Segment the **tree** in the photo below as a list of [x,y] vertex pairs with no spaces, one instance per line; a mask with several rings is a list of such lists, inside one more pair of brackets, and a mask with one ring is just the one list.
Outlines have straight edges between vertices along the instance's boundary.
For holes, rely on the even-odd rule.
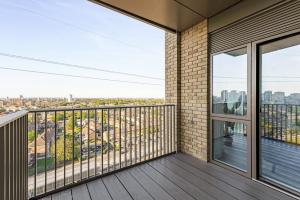
[[28,134],[28,140],[30,143],[34,141],[35,137],[35,133],[32,129],[32,131],[29,131]]
[[[57,145],[56,152],[56,157],[58,161],[58,162],[63,161],[64,161],[64,139],[65,138],[61,137],[56,141],[56,147]],[[66,145],[65,147],[66,153],[65,151],[66,160],[72,160],[73,149],[72,138],[71,136],[66,135],[66,142],[65,140]],[[76,144],[76,139],[74,142],[74,159],[76,159],[79,157],[80,153],[78,146],[78,144]],[[51,153],[54,158],[55,155],[55,145],[52,145],[51,148]]]

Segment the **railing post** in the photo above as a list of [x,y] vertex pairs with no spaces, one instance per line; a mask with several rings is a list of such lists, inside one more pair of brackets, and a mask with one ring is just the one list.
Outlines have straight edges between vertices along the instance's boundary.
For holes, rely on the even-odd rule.
[[27,126],[28,120],[26,111],[19,111],[19,112],[0,117],[0,160],[1,158],[0,167],[0,199],[7,200],[23,200],[27,199],[27,154]]

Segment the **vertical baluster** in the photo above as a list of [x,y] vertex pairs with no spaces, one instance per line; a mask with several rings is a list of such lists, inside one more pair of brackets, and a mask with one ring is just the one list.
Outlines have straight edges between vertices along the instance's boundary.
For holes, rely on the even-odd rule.
[[177,129],[176,124],[176,106],[173,106],[173,124],[174,128],[173,126],[174,130],[174,133],[173,131],[174,137],[174,149],[177,153],[177,131],[176,127]]
[[37,114],[38,113],[34,112],[34,124],[35,122],[34,126],[35,142],[35,168],[34,183],[34,195],[35,197],[37,193],[36,188],[37,190],[37,184],[36,180],[37,176]]
[[173,117],[172,112],[173,114],[173,108],[174,107],[170,106],[170,130],[171,128],[170,138],[171,142],[170,149],[171,153],[173,150]]
[[279,112],[278,109],[278,105],[275,105],[276,110],[275,113],[276,119],[275,117],[276,121],[276,140],[278,140],[278,124],[279,126],[278,117]]
[[130,132],[130,144],[129,142],[130,146],[130,165],[132,165],[132,109],[130,106],[129,111],[129,118],[130,122],[129,120]]
[[263,104],[263,112],[264,110],[263,116],[263,120],[264,124],[263,122],[264,127],[263,128],[263,132],[262,136],[265,136],[266,134],[266,124],[267,126],[266,121],[266,104]]
[[298,106],[297,105],[295,106],[296,110],[295,122],[296,124],[296,129],[295,133],[296,137],[296,144],[298,144]]
[[114,132],[113,137],[113,170],[115,170],[116,160],[116,118],[115,114],[116,116],[116,111],[114,107],[113,112],[113,116],[114,114],[113,119],[113,127],[114,131],[113,134]]
[[267,126],[268,124],[267,129],[267,136],[269,139],[270,135],[270,104],[268,104],[267,107]]
[[141,109],[143,108],[139,107],[139,162],[141,162],[141,155],[142,157],[141,148]]
[[98,141],[97,132],[97,109],[95,109],[94,112],[94,127],[95,125],[94,130],[94,174],[96,177],[97,173],[97,139]]
[[74,138],[75,136],[74,137],[75,132],[74,134],[75,130],[75,117],[74,110],[72,110],[72,183],[74,183],[74,166],[75,150],[75,145]]
[[159,115],[160,127],[160,131],[159,129],[160,133],[160,155],[162,155],[162,145],[163,147],[162,142],[162,129],[163,125],[162,120],[162,106],[159,106],[160,111]]
[[143,122],[144,120],[143,127],[143,142],[144,156],[144,160],[146,160],[146,130],[147,132],[146,127],[146,107],[144,107],[143,112]]
[[44,127],[45,133],[44,137],[45,139],[45,167],[44,165],[45,169],[44,167],[45,173],[45,192],[47,192],[47,112],[45,112],[44,118],[45,116],[44,123],[45,129]]
[[122,108],[120,108],[119,111],[119,168],[123,167],[122,166],[122,158],[121,160],[122,154],[122,134],[121,136],[122,132]]
[[272,104],[272,139],[274,139],[275,129],[275,120],[274,117],[275,119],[274,112],[274,104]]
[[82,148],[82,141],[83,143],[82,139],[83,135],[83,131],[82,120],[83,122],[82,117],[83,117],[82,110],[80,110],[80,180],[82,180],[82,170],[83,172],[82,167],[82,153],[83,155]]
[[88,157],[87,155],[88,159],[87,175],[88,179],[90,176],[90,110],[87,110],[87,123],[88,121],[87,130],[87,135],[88,139],[87,137],[88,145],[88,149],[87,147],[88,153]]
[[285,119],[285,128],[286,126],[285,133],[285,141],[287,141],[287,137],[288,127],[288,105],[285,105],[285,113],[286,111],[285,117],[286,121]]
[[136,117],[137,113],[136,107],[134,107],[134,147],[135,163],[137,163],[137,146],[136,142],[137,144],[137,138],[136,140],[137,136],[137,115]]
[[153,106],[151,107],[152,111],[152,118],[151,116],[152,120],[152,129],[151,133],[152,139],[152,158],[154,158],[154,132],[155,134],[154,127],[154,107]]
[[107,170],[109,173],[110,169],[110,109],[107,109],[108,115],[107,120],[108,120],[107,124],[108,128],[106,129],[108,129],[107,133],[108,131],[107,140]]
[[128,154],[127,149],[127,144],[128,146],[127,139],[127,108],[125,108],[124,113],[124,121],[125,125],[124,128],[125,136],[124,134],[125,147],[124,145],[125,151],[125,157],[124,155],[125,161],[125,168],[127,165],[127,152]]
[[282,136],[283,132],[283,108],[282,110],[283,106],[282,104],[280,107],[280,138],[281,142],[283,138]]
[[167,124],[167,153],[169,153],[170,152],[169,147],[170,147],[170,143],[169,139],[170,135],[169,130],[170,132],[169,121],[170,121],[169,116],[169,108],[170,107],[166,106],[166,110],[167,110],[166,114],[167,120],[166,118]]
[[164,154],[166,154],[166,132],[165,134],[166,130],[166,118],[165,120],[166,114],[166,106],[164,106],[163,109],[164,110],[163,113],[163,142],[164,150]]
[[104,116],[103,109],[101,109],[101,174],[103,174],[103,159],[104,161],[103,157],[103,153],[104,149],[103,147],[104,143],[103,142],[104,126]]
[[66,184],[66,111],[64,111],[64,119],[63,123],[64,127],[64,134],[63,132],[64,140],[64,146],[63,144],[64,148],[64,187]]
[[291,105],[291,109],[290,122],[290,142],[292,142],[293,128],[293,105]]
[[150,159],[150,107],[148,107],[148,132],[147,130],[148,138],[148,142],[147,140],[148,148],[148,159]]
[[55,147],[54,146],[55,162],[55,167],[54,182],[54,187],[56,190],[57,186],[57,113],[55,110],[54,115],[54,124],[55,128],[54,126],[55,132],[54,145]]
[[158,108],[156,105],[155,109],[156,108],[155,114],[156,128],[156,157],[158,157]]

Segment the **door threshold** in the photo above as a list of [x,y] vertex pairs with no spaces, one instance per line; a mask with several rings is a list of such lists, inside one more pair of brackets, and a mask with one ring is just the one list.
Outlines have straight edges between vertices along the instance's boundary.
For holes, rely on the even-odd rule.
[[264,185],[277,191],[285,194],[293,198],[300,200],[300,197],[292,193],[282,189],[266,182],[252,178],[252,180],[259,183]]

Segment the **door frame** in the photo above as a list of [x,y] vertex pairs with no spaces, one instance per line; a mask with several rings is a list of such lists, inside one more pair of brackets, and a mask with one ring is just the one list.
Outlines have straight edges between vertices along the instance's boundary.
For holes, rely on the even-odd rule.
[[[259,176],[259,155],[260,149],[259,145],[260,131],[260,115],[259,117],[260,109],[260,83],[261,85],[260,76],[260,70],[261,62],[260,64],[259,46],[268,43],[300,34],[300,29],[296,29],[294,30],[279,34],[246,44],[215,53],[209,55],[210,61],[210,83],[209,98],[210,102],[209,107],[209,141],[209,150],[210,154],[209,159],[210,162],[252,179],[264,182],[268,184],[296,195],[300,196],[300,194],[291,189],[287,188],[282,185],[271,182]],[[212,111],[213,101],[213,56],[226,52],[242,48],[247,47],[248,66],[247,71],[247,84],[248,82],[247,91],[247,115],[242,117],[232,115],[224,114],[214,114]],[[248,145],[250,149],[247,155],[250,160],[250,167],[249,172],[245,173],[226,164],[217,161],[213,159],[213,144],[212,121],[215,120],[229,120],[238,122],[242,122],[246,124],[250,123],[250,133],[249,131],[250,139],[246,141],[251,143]]]
[[[210,54],[210,85],[209,96],[210,100],[209,109],[209,133],[210,137],[209,142],[209,150],[210,152],[209,161],[224,168],[244,176],[251,178],[252,174],[252,169],[251,171],[252,165],[252,145],[251,139],[252,141],[252,136],[251,116],[252,106],[251,102],[252,86],[250,81],[252,76],[251,71],[251,61],[252,63],[251,54],[252,49],[250,44],[243,45],[232,48],[212,54]],[[213,56],[223,53],[229,52],[235,50],[241,49],[246,47],[247,53],[247,113],[245,116],[241,116],[229,114],[221,114],[213,113]],[[245,172],[227,164],[213,159],[213,136],[212,125],[213,120],[224,121],[237,122],[245,124],[247,127],[246,132],[247,130],[247,171]]]
[[278,34],[258,41],[252,42],[251,46],[252,46],[251,56],[252,62],[252,73],[251,71],[252,77],[252,117],[252,125],[251,125],[253,133],[251,134],[252,138],[252,178],[266,183],[293,194],[300,196],[300,193],[287,187],[282,184],[278,184],[265,178],[261,177],[259,172],[260,168],[260,162],[259,164],[260,155],[259,157],[260,151],[260,138],[261,134],[260,129],[260,107],[261,97],[260,93],[261,87],[261,62],[259,48],[262,45],[266,44],[286,38],[288,38],[300,34],[300,29],[294,29],[296,30],[286,32],[282,34]]

